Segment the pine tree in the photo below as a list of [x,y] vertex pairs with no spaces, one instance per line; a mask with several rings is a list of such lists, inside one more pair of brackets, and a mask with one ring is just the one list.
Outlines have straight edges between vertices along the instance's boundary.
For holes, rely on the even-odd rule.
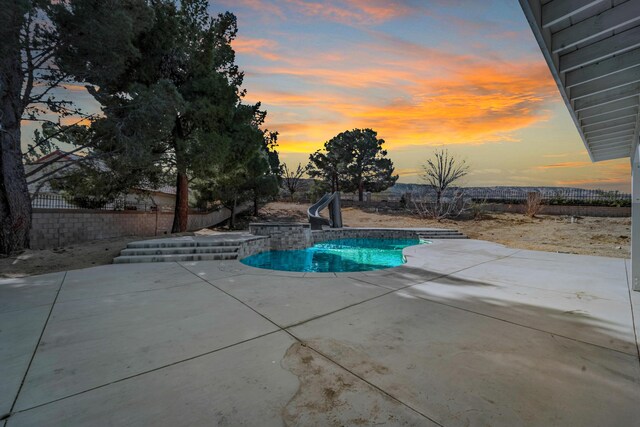
[[[99,80],[121,72],[125,62],[137,53],[131,43],[152,16],[144,0],[124,0],[120,2],[105,2],[97,0],[68,0],[64,2],[41,0],[0,0],[0,253],[7,254],[21,251],[28,247],[31,224],[31,207],[23,161],[38,152],[45,152],[51,149],[50,138],[39,138],[24,153],[21,146],[21,122],[27,120],[43,120],[50,126],[57,126],[61,133],[64,129],[56,119],[81,113],[68,100],[56,98],[54,89],[70,82],[85,78]],[[89,76],[77,76],[65,65],[71,60],[91,64]],[[69,45],[82,43],[86,49],[66,50]]]
[[[134,182],[143,187],[154,186],[171,179],[175,182],[177,194],[172,232],[181,232],[187,230],[190,182],[210,172],[212,165],[226,161],[226,154],[234,143],[229,131],[237,108],[244,93],[242,89],[243,74],[234,63],[236,55],[230,45],[237,33],[236,16],[227,12],[211,18],[206,0],[158,0],[148,4],[153,16],[152,23],[131,43],[137,54],[129,58],[122,72],[116,73],[109,79],[95,79],[91,73],[91,64],[73,60],[73,54],[66,55],[68,68],[77,76],[86,76],[84,82],[92,85],[92,93],[103,107],[104,117],[95,121],[96,137],[90,148],[90,155],[129,178],[121,180],[121,193]],[[69,53],[85,48],[82,41],[69,46]]]
[[310,176],[320,178],[331,185],[334,191],[358,192],[359,200],[362,201],[364,191],[379,192],[395,184],[399,175],[393,175],[394,169],[392,161],[386,157],[388,152],[381,147],[385,141],[377,138],[377,133],[371,129],[354,129],[354,130],[342,132],[324,144],[324,152],[319,150],[310,156],[309,171]]
[[277,194],[278,188],[278,171],[280,167],[278,157],[275,148],[276,134],[260,130],[266,116],[265,112],[259,109],[260,105],[246,105],[242,104],[237,107],[230,133],[234,143],[230,148],[224,162],[212,166],[209,173],[196,181],[197,198],[200,205],[205,206],[215,201],[219,201],[222,205],[231,211],[230,228],[235,228],[235,217],[239,206],[252,200],[255,215],[261,201]]

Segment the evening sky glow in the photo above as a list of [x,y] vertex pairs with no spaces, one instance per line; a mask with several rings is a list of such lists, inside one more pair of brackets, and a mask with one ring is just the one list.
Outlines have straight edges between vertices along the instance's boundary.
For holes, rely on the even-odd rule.
[[[371,127],[383,138],[402,182],[419,182],[420,165],[438,148],[445,147],[468,162],[472,170],[463,183],[468,186],[523,185],[572,186],[630,191],[630,170],[628,158],[592,164],[517,1],[407,0],[218,0],[209,7],[212,14],[228,10],[238,17],[239,35],[233,44],[238,64],[245,73],[246,102],[261,101],[268,114],[266,125],[270,130],[278,131],[280,159],[294,169],[298,162],[306,164],[310,153],[322,147],[323,143],[344,130]],[[73,99],[88,112],[95,111],[96,104],[82,86],[68,86]],[[22,141],[32,138],[33,125],[26,124]],[[66,118],[69,123],[78,119]]]
[[239,35],[233,45],[237,53],[237,62],[246,73],[247,101],[261,101],[268,112],[267,127],[280,133],[279,148],[282,160],[292,166],[307,161],[309,153],[321,147],[326,140],[346,129],[371,127],[383,138],[403,182],[417,182],[420,165],[436,148],[445,147],[469,161],[472,171],[464,184],[472,186],[499,185],[538,185],[594,187],[629,191],[630,167],[627,159],[592,164],[564,104],[517,1],[397,0],[222,0],[211,6],[212,13],[228,10],[238,15]]

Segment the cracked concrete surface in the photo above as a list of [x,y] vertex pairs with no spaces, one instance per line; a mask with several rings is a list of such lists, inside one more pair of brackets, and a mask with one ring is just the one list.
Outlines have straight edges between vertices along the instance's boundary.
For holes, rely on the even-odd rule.
[[528,425],[633,425],[640,417],[640,362],[636,335],[640,294],[629,291],[626,260],[517,250],[482,241],[462,240],[405,248],[408,263],[398,268],[362,273],[315,274],[291,273],[255,269],[233,261],[114,265],[20,279],[0,280],[0,411],[7,426],[45,425],[60,426],[89,425],[388,425],[499,426]]

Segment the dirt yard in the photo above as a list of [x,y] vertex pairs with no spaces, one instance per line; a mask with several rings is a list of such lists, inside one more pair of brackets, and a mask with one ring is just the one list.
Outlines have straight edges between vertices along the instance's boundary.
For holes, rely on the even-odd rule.
[[[357,227],[429,227],[458,229],[471,238],[496,242],[515,248],[625,258],[630,257],[630,218],[614,218],[580,217],[573,224],[570,217],[562,216],[549,216],[541,215],[533,219],[521,214],[487,213],[483,219],[475,220],[444,220],[440,222],[422,219],[408,213],[396,212],[377,212],[373,209],[343,208],[343,221],[346,226]],[[271,220],[280,219],[285,220],[306,221],[306,205],[286,203],[271,203],[261,210],[261,220]]]
[[[515,248],[626,258],[630,253],[630,218],[600,218],[590,217],[580,218],[572,224],[570,217],[542,216],[533,219],[517,214],[490,214],[480,220],[447,220],[440,222],[421,219],[404,212],[376,212],[370,209],[343,208],[344,225],[354,227],[423,227],[456,228],[472,238],[496,242]],[[0,277],[21,277],[109,264],[129,242],[144,239],[149,237],[132,236],[121,238],[104,240],[48,250],[29,250],[15,257],[0,258]],[[306,214],[307,205],[275,202],[269,204],[262,209],[258,218],[247,218],[240,223],[246,225],[251,221],[307,221]],[[223,230],[219,228],[212,230],[204,230],[198,233],[207,234]]]

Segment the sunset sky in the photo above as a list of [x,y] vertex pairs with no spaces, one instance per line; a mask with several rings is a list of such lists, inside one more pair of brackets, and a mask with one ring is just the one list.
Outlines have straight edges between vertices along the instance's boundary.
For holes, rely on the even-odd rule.
[[466,185],[555,185],[630,190],[630,167],[627,159],[592,164],[569,115],[517,1],[405,0],[223,0],[212,3],[211,12],[230,11],[238,16],[239,36],[234,44],[238,63],[246,73],[247,101],[261,101],[268,112],[267,128],[279,131],[281,158],[291,166],[307,162],[309,153],[321,147],[326,140],[346,129],[371,127],[383,138],[403,182],[417,182],[420,165],[436,148],[445,147],[470,162],[472,172],[466,179]]
[[[403,183],[419,182],[420,167],[436,148],[446,148],[469,163],[472,170],[463,184],[469,186],[520,185],[569,186],[630,191],[630,170],[628,158],[592,164],[564,104],[517,0],[326,0],[219,0],[211,2],[210,13],[229,10],[238,16],[239,34],[233,45],[237,53],[237,63],[246,74],[247,103],[260,101],[268,112],[267,127],[280,133],[279,148],[281,159],[294,169],[299,162],[306,165],[310,153],[322,147],[323,143],[344,130],[371,127],[382,137]],[[78,105],[91,107],[96,104],[82,86],[71,88]],[[23,142],[32,138],[33,124],[23,127]]]

